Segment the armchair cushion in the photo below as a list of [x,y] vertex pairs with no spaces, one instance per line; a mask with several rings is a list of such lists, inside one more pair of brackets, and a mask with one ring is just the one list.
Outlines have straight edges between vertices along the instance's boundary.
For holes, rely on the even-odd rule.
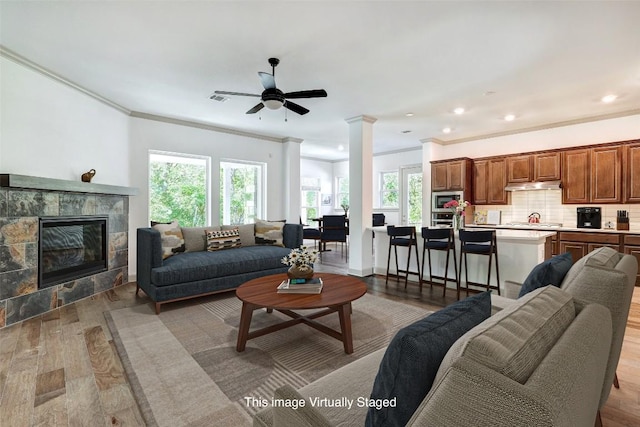
[[430,389],[441,362],[453,343],[468,331],[488,318],[491,313],[490,292],[485,292],[457,302],[400,330],[390,343],[380,364],[379,370],[374,382],[371,399],[395,399],[396,407],[369,408],[365,426],[405,426]]
[[519,298],[534,290],[549,285],[560,286],[565,276],[572,266],[572,258],[570,252],[553,257],[545,261],[533,268],[523,283],[518,296]]

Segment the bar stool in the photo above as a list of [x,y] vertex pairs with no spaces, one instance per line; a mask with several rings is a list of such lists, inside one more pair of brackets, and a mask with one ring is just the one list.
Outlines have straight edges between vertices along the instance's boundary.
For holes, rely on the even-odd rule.
[[[432,287],[434,284],[443,286],[443,298],[446,294],[447,282],[452,281],[456,283],[457,299],[460,300],[460,288],[456,253],[455,248],[454,233],[453,228],[434,228],[422,227],[421,232],[423,239],[422,274],[425,274],[425,258],[428,258],[429,276],[429,282]],[[431,251],[446,251],[445,272],[445,276],[437,276],[432,274]],[[448,273],[450,254],[453,250],[454,273],[455,278],[448,278]],[[433,278],[442,280],[442,283],[433,282]]]
[[[496,234],[495,230],[471,231],[459,230],[460,248],[460,268],[459,275],[460,289],[466,289],[467,296],[470,290],[469,285],[484,287],[488,290],[494,289],[498,291],[498,295],[500,295],[500,285]],[[472,254],[488,256],[489,258],[487,280],[486,284],[468,281],[468,269],[467,254]],[[491,261],[495,254],[495,258],[497,285],[494,286],[490,285],[491,269]],[[462,265],[464,261],[465,267],[465,287],[462,286]]]
[[[391,226],[387,226],[387,231],[389,238],[389,244],[387,268],[385,286],[388,282],[389,277],[394,277],[397,279],[404,277],[406,289],[409,274],[417,275],[419,279],[420,290],[422,290],[422,277],[420,271],[420,264],[417,243],[417,238],[415,226],[404,226],[398,227],[389,225]],[[398,262],[397,247],[407,247],[408,252],[406,269],[400,270]],[[411,250],[413,246],[415,252],[418,271],[410,271]],[[390,274],[389,271],[392,247],[395,253],[396,274]],[[399,274],[404,272],[404,276]]]

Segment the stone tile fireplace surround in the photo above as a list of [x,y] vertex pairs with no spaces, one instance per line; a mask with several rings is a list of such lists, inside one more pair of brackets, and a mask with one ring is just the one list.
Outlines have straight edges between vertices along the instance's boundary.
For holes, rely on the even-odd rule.
[[[129,196],[137,194],[137,189],[132,188],[16,175],[0,174],[0,328],[4,327],[128,282],[128,242]],[[38,285],[38,234],[40,217],[88,217],[97,215],[108,216],[108,270],[42,289]]]

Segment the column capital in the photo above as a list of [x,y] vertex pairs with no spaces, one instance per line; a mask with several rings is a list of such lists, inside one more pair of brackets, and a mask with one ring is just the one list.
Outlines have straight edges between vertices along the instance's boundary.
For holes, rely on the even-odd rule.
[[376,123],[377,119],[373,117],[365,115],[359,115],[361,116],[357,116],[345,119],[346,122],[350,124],[353,123],[362,122],[366,122],[371,124]]
[[282,139],[283,144],[284,143],[292,142],[295,143],[301,143],[305,140],[299,138],[291,137],[286,137]]

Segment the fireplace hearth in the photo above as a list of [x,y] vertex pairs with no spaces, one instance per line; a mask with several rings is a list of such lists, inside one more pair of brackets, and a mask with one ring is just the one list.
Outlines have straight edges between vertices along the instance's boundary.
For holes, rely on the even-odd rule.
[[62,283],[108,270],[108,216],[82,216],[80,217],[41,217],[39,223],[38,289],[42,289]]

